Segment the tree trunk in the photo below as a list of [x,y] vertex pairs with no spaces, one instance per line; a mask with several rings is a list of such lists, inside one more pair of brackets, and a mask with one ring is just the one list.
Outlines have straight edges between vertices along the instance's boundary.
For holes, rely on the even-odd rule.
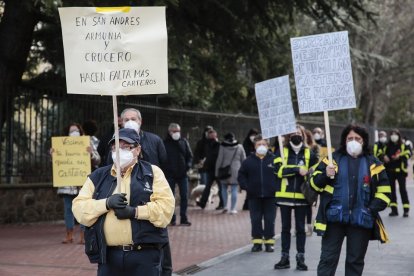
[[1,101],[0,124],[0,130],[2,129],[8,117],[10,120],[13,110],[12,104],[13,94],[21,80],[25,68],[28,55],[30,50],[34,28],[38,21],[38,14],[35,5],[36,0],[6,0],[3,15],[0,24],[0,36],[1,40],[0,47],[0,95]]

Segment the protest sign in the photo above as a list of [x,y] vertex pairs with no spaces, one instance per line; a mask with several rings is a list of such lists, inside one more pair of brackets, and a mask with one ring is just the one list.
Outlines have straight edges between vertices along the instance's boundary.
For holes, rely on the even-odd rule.
[[62,29],[65,59],[67,90],[69,94],[125,95],[142,94],[159,94],[168,93],[167,35],[165,13],[165,7],[113,7],[106,8],[84,7],[72,7],[68,8],[59,8]]
[[52,145],[53,183],[53,187],[72,186],[82,186],[84,183],[87,177],[91,172],[91,156],[87,149],[90,145],[90,136],[84,136],[75,137],[71,136],[65,136],[63,137],[52,137]]
[[269,138],[286,134],[291,133],[296,131],[296,126],[295,117],[292,105],[289,81],[289,77],[287,76],[280,77],[268,80],[255,84],[255,92],[262,134],[264,138]]
[[299,113],[306,113],[338,110],[352,108],[356,108],[356,102],[354,90],[348,36],[348,31],[346,31],[291,38],[291,48],[296,87],[299,109]]

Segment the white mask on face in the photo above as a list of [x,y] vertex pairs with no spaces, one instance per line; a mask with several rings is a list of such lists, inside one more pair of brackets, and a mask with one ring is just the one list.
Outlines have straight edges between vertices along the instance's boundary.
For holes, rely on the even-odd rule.
[[315,133],[313,136],[315,140],[320,140],[321,139],[321,135],[319,133]]
[[387,137],[382,137],[378,139],[380,140],[379,141],[382,143],[386,143],[387,141]]
[[[131,163],[134,159],[133,153],[131,151],[123,149],[119,149],[120,161],[120,166],[122,169],[124,168]],[[112,158],[115,165],[116,163],[116,152],[112,152]]]
[[346,146],[348,154],[354,157],[356,157],[360,155],[362,151],[362,144],[354,140],[347,142],[347,144]]
[[78,131],[73,131],[69,133],[69,136],[80,136],[80,132]]
[[290,142],[290,145],[295,152],[298,153],[302,147],[303,146],[303,142],[302,142],[298,145],[293,144],[290,140],[289,144]]
[[180,139],[181,135],[180,136],[180,132],[175,132],[171,134],[172,139],[176,141]]
[[131,120],[127,121],[124,125],[124,128],[127,128],[135,130],[138,134],[140,129],[140,124],[138,122]]
[[398,141],[399,137],[397,134],[392,134],[390,137],[391,141],[395,143]]
[[259,155],[265,155],[267,153],[268,149],[266,146],[262,145],[261,145],[256,149],[256,153]]
[[250,141],[253,143],[254,143],[254,141],[255,135],[250,135],[252,136],[249,136]]

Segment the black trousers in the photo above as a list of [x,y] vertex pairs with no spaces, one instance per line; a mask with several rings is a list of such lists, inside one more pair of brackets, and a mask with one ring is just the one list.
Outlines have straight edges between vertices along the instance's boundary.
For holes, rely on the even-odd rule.
[[396,195],[396,181],[398,181],[401,199],[402,201],[404,212],[408,212],[409,210],[409,202],[408,195],[406,187],[406,177],[404,173],[399,173],[387,171],[387,174],[390,182],[391,188],[391,201],[390,206],[394,212],[398,212],[397,196]]
[[[205,185],[205,189],[204,189],[200,200],[200,204],[203,208],[206,206],[208,198],[209,198],[210,192],[212,185],[215,180],[215,172],[213,171],[211,172],[206,172],[207,174],[207,182]],[[219,206],[222,207],[223,207],[223,202],[221,190],[222,190],[220,183],[218,183],[219,193],[218,192],[219,198]]]
[[161,272],[162,249],[150,248],[137,251],[124,251],[121,249],[114,249],[108,248],[107,253],[107,264],[98,264],[98,276],[111,276],[115,275],[120,276],[128,276],[132,275],[137,276],[159,276]]
[[253,198],[248,200],[252,230],[251,233],[253,239],[262,239],[266,240],[273,239],[275,234],[275,226],[276,212],[275,197],[269,198]]
[[368,229],[335,223],[328,223],[326,232],[322,239],[322,243],[320,261],[318,265],[317,272],[317,276],[334,276],[339,260],[342,246],[345,236],[347,237],[346,242],[345,276],[356,276],[362,275],[365,255],[367,250],[372,230]]
[[306,240],[305,225],[305,219],[307,211],[307,205],[301,206],[291,206],[279,205],[281,214],[282,226],[282,231],[281,235],[282,241],[282,255],[289,255],[291,240],[291,235],[290,231],[291,229],[291,225],[292,217],[291,219],[292,209],[295,213],[295,217],[296,239],[296,245],[297,253],[305,253],[305,244]]

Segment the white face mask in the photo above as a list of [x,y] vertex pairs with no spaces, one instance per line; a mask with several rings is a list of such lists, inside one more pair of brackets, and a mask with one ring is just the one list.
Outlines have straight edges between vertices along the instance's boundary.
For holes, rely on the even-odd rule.
[[78,131],[73,131],[69,133],[69,136],[80,136],[80,132]]
[[390,137],[391,141],[395,143],[398,141],[399,137],[398,135],[394,134],[393,133]]
[[268,149],[266,146],[262,145],[261,145],[256,149],[256,153],[259,155],[265,155],[267,153]]
[[[133,153],[131,151],[122,149],[120,147],[119,151],[120,159],[120,166],[122,169],[124,168],[131,163],[134,159]],[[116,152],[112,152],[112,158],[114,162],[115,165],[116,163]]]
[[180,139],[181,135],[180,136],[180,132],[175,132],[171,134],[172,139],[176,141]]
[[302,142],[298,145],[293,144],[291,141],[289,142],[292,148],[295,152],[297,152],[302,148],[303,144],[303,142]]
[[131,120],[127,121],[124,125],[124,128],[127,128],[132,129],[136,131],[138,133],[140,129],[140,124],[138,122]]
[[354,140],[353,140],[349,142],[348,141],[346,146],[348,154],[354,157],[356,157],[360,155],[362,151],[362,144]]
[[382,143],[386,143],[387,141],[387,137],[382,137],[378,139],[380,140],[379,141]]
[[249,138],[252,143],[254,143],[254,141],[255,135],[251,135]]
[[315,133],[313,136],[315,140],[320,140],[321,139],[321,135],[319,133]]

